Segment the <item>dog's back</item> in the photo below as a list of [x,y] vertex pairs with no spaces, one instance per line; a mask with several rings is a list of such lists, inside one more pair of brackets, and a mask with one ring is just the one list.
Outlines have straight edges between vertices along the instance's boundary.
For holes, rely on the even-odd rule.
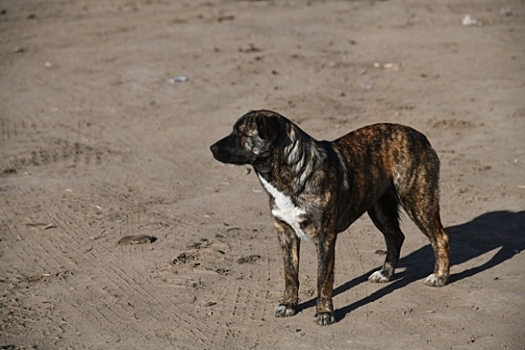
[[343,152],[350,158],[358,158],[362,161],[369,161],[366,163],[376,163],[380,157],[382,165],[393,172],[396,168],[403,167],[407,167],[414,163],[429,161],[439,167],[439,160],[436,154],[425,135],[410,127],[398,124],[379,123],[363,127],[347,134],[333,141],[333,145],[338,145]]

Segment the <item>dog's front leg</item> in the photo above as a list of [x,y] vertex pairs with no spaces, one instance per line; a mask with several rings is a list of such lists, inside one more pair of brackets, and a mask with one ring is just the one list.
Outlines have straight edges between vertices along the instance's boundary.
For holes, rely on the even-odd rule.
[[295,233],[291,227],[284,223],[277,221],[275,224],[278,230],[278,236],[284,263],[285,290],[283,299],[274,310],[275,317],[286,317],[295,315],[298,302],[299,278],[300,239],[295,234]]
[[315,242],[317,250],[318,264],[318,268],[317,285],[318,293],[316,311],[314,318],[314,322],[322,326],[331,324],[335,322],[332,297],[333,290],[334,276],[335,250],[336,234],[326,233],[322,236],[320,235],[319,239]]

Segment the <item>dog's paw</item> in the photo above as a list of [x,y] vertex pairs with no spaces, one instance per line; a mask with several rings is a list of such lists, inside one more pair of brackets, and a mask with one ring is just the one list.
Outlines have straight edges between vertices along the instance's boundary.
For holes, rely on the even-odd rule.
[[284,304],[279,304],[274,310],[274,316],[277,317],[287,317],[294,316],[296,312],[295,308],[288,306]]
[[432,274],[428,276],[424,283],[425,285],[435,287],[442,287],[447,284],[448,280],[448,276],[444,276],[438,277],[434,274]]
[[314,322],[319,325],[322,326],[329,325],[335,323],[335,318],[333,312],[325,312],[321,313],[315,314],[314,318]]
[[390,281],[390,277],[385,276],[382,272],[383,271],[377,271],[375,272],[369,276],[368,280],[371,282],[376,283],[385,283]]

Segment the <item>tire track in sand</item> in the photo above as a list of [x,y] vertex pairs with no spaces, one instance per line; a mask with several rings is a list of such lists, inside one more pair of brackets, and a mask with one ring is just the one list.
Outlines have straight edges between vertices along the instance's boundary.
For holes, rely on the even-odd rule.
[[[91,333],[99,332],[103,334],[113,327],[106,327],[110,324],[120,323],[125,324],[127,329],[144,334],[154,334],[158,328],[176,328],[185,332],[187,339],[195,339],[197,344],[209,343],[209,334],[213,334],[214,329],[176,305],[176,300],[168,297],[158,297],[155,293],[155,288],[146,277],[126,267],[124,262],[113,250],[106,248],[101,242],[90,240],[90,234],[84,226],[81,218],[72,213],[68,209],[53,202],[41,189],[25,188],[24,192],[19,194],[19,204],[36,203],[45,209],[46,221],[53,222],[56,227],[53,231],[53,240],[47,240],[43,237],[33,237],[35,249],[29,245],[25,246],[24,254],[28,256],[41,256],[41,261],[55,261],[56,265],[65,265],[78,270],[79,278],[74,278],[68,289],[74,287],[74,292],[86,294],[86,304],[73,306],[80,315],[91,315],[91,325],[99,325]],[[79,276],[88,277],[94,274],[104,277],[99,286],[90,287]],[[96,305],[108,298],[100,292],[105,289],[115,296],[109,299],[113,304]],[[134,296],[132,300],[137,300],[135,307],[122,302],[123,296]],[[140,322],[126,322],[130,318],[145,318]],[[113,337],[106,334],[109,341],[116,341]],[[17,259],[24,261],[24,257],[19,254]],[[67,256],[63,253],[67,250]],[[61,242],[56,244],[51,242]]]
[[[146,278],[135,271],[131,268],[123,268],[127,264],[119,256],[102,244],[97,247],[102,256],[97,256],[93,253],[95,249],[89,252],[94,260],[99,260],[99,271],[107,280],[115,284],[116,291],[122,291],[123,295],[128,295],[134,293],[139,294],[140,298],[145,301],[152,300],[147,303],[147,307],[154,310],[147,313],[152,319],[160,324],[166,321],[176,322],[173,326],[186,331],[193,339],[198,339],[207,338],[205,331],[209,332],[214,330],[204,323],[200,322],[191,315],[186,313],[177,306],[171,298],[165,298],[161,301],[156,297],[155,288]],[[57,214],[65,215],[61,220],[65,224],[69,224],[71,228],[65,226],[65,230],[70,230],[70,236],[75,236],[82,245],[88,235],[82,225],[78,223],[72,214],[65,210]],[[169,303],[176,313],[169,312],[165,302]],[[194,330],[193,322],[200,323],[197,331]],[[192,322],[186,321],[186,318],[192,319]],[[128,223],[127,228],[133,230]],[[176,314],[184,314],[177,318]]]

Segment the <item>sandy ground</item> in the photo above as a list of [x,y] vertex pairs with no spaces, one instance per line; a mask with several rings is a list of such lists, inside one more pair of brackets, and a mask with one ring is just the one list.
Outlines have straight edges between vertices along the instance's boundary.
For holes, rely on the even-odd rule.
[[[0,4],[0,349],[525,349],[525,3],[521,0],[256,1],[78,0],[3,0]],[[208,146],[229,132],[235,120],[250,109],[271,108],[287,116],[317,139],[332,139],[358,127],[380,121],[408,124],[426,134],[442,159],[441,186],[442,219],[452,239],[451,284],[439,290],[423,286],[423,279],[432,271],[433,257],[427,240],[408,219],[402,224],[406,239],[397,273],[389,284],[371,284],[365,280],[384,260],[374,251],[385,248],[382,236],[365,216],[338,238],[334,303],[338,323],[325,328],[313,324],[316,267],[314,246],[303,243],[301,267],[300,312],[293,318],[275,319],[272,314],[283,290],[281,259],[265,193],[248,167],[225,166],[212,159]],[[152,244],[116,245],[121,237],[142,234],[156,237]],[[467,13],[477,22],[467,27],[461,23]]]

